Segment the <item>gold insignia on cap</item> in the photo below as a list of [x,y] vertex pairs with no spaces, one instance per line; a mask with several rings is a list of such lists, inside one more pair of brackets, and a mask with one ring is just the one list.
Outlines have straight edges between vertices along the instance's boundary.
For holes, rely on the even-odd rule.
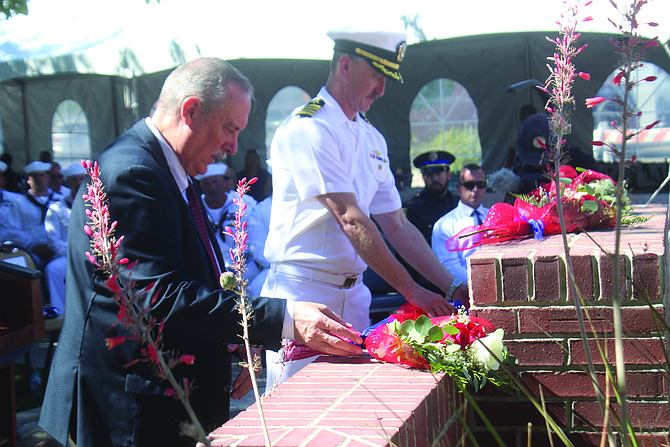
[[428,154],[428,157],[430,161],[434,161],[437,160],[438,156],[437,152],[432,152]]
[[296,115],[304,117],[312,117],[315,113],[319,111],[321,107],[325,104],[324,100],[319,98],[315,98],[306,104]]
[[404,58],[406,51],[407,46],[406,42],[402,42],[402,43],[398,45],[397,52],[397,60],[398,62],[402,62]]

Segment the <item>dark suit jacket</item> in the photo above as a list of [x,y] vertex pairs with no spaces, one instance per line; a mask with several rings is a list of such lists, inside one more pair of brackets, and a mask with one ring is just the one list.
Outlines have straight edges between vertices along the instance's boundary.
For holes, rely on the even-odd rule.
[[[241,326],[235,296],[217,289],[216,278],[188,207],[172,176],[159,143],[144,122],[140,121],[110,145],[99,157],[100,170],[108,200],[111,220],[118,222],[116,237],[125,236],[120,249],[122,256],[138,261],[132,275],[139,289],[153,282],[160,297],[151,309],[152,315],[159,321],[165,317],[164,344],[166,350],[196,356],[195,364],[175,368],[178,377],[187,377],[196,384],[190,402],[206,430],[214,428],[228,419],[230,373],[225,343],[240,343]],[[40,425],[65,445],[69,428],[79,447],[194,445],[193,441],[179,437],[179,422],[190,422],[179,400],[165,395],[168,384],[155,376],[145,362],[127,366],[133,360],[140,358],[139,347],[128,341],[110,350],[106,349],[105,338],[129,334],[126,329],[116,324],[118,307],[102,283],[104,279],[83,254],[91,250],[89,237],[82,231],[87,219],[83,200],[78,196],[72,209],[69,239],[66,313],[41,413]],[[279,349],[285,301],[255,297],[251,299],[254,309],[251,331],[252,344]]]

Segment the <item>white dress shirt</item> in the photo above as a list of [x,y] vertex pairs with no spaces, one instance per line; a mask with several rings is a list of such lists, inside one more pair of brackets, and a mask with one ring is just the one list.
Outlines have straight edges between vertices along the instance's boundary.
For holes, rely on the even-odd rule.
[[[433,226],[431,245],[433,251],[442,264],[454,275],[466,284],[468,279],[467,258],[478,248],[454,251],[447,249],[446,242],[462,230],[470,226],[477,225],[476,219],[472,214],[474,209],[459,200],[457,207],[440,218]],[[488,214],[489,209],[481,205],[476,210],[480,215],[482,223]],[[465,247],[469,241],[465,240],[461,241],[455,240],[450,242],[450,246]]]

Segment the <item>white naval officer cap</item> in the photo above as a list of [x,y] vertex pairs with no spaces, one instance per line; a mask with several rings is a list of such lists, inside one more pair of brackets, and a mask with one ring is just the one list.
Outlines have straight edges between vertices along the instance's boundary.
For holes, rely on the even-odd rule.
[[228,169],[227,165],[223,163],[215,163],[208,165],[206,173],[196,176],[196,180],[201,180],[208,177],[220,175],[225,176]]
[[334,51],[357,55],[364,58],[376,70],[385,76],[400,82],[404,82],[400,73],[400,64],[404,58],[406,47],[406,33],[398,32],[363,30],[356,27],[346,27],[341,29],[329,31],[327,35],[335,42]]
[[69,166],[62,170],[61,169],[61,174],[62,174],[64,178],[70,177],[70,176],[86,174],[87,172],[86,170],[81,163],[82,162],[74,162],[69,165]]
[[48,172],[52,166],[51,163],[44,162],[38,161],[33,161],[24,167],[23,171],[27,174],[30,174],[41,171]]

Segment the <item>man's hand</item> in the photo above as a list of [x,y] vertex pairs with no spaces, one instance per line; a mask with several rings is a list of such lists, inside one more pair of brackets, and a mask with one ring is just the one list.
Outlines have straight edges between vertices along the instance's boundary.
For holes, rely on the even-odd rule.
[[417,290],[411,297],[407,299],[411,304],[421,309],[428,314],[429,317],[433,317],[451,315],[456,313],[454,306],[442,296],[432,292],[417,285]]
[[[244,397],[253,387],[249,368],[243,366],[238,376],[234,382],[232,387],[231,398],[236,400]],[[243,345],[228,345],[228,352],[237,352],[242,359],[246,359],[245,349]],[[258,348],[250,348],[252,359],[258,358],[258,369],[256,369],[256,376],[257,378],[261,367],[260,356],[261,350]],[[244,360],[247,364],[254,365],[254,360],[250,361]]]
[[351,325],[345,322],[337,315],[324,305],[310,302],[295,302],[294,314],[295,339],[325,354],[344,356],[361,355],[363,350],[354,344],[348,342],[343,339],[348,339],[357,344],[361,344],[362,340],[359,333],[350,329]]
[[460,300],[460,301],[466,308],[470,308],[469,297],[469,290],[466,283],[462,283],[454,292],[452,297],[452,301]]

